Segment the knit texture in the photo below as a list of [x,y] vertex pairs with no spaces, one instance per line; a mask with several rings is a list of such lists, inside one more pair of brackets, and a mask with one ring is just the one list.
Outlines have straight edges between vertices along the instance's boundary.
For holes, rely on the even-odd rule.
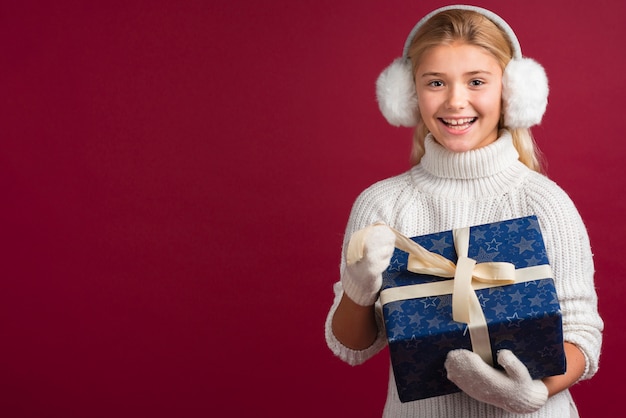
[[[598,370],[603,324],[597,310],[597,298],[593,281],[594,269],[588,234],[580,216],[568,195],[558,186],[546,177],[529,169],[519,161],[509,133],[504,130],[500,138],[488,146],[463,153],[453,153],[442,147],[429,135],[425,142],[425,153],[421,163],[401,175],[378,182],[364,191],[354,203],[344,237],[344,254],[350,236],[356,231],[380,220],[408,236],[415,236],[531,215],[536,215],[540,223],[562,310],[564,339],[578,346],[586,357],[586,367],[581,380],[590,378]],[[390,373],[389,389],[383,417],[504,417],[519,416],[475,400],[461,393],[400,404],[392,373]],[[330,325],[343,291],[339,282],[334,285],[335,297],[326,322],[326,338],[328,346],[340,358],[350,364],[359,364],[370,358],[386,346],[386,340],[382,321],[378,317],[379,329],[378,338],[370,348],[362,351],[352,350],[342,345],[334,336]],[[544,407],[534,413],[523,416],[539,418],[569,416],[571,396],[565,391],[550,398]],[[344,255],[339,272],[345,272]],[[379,317],[381,310],[378,302],[377,311]]]
[[378,294],[382,284],[382,274],[388,266],[394,251],[395,237],[394,233],[385,226],[372,226],[359,231],[352,236],[351,240],[363,252],[362,257],[351,264],[348,257],[346,268],[341,278],[342,287],[348,297],[361,306],[372,306],[378,298]]
[[457,349],[448,352],[445,363],[447,377],[462,390],[473,398],[499,407],[508,411],[520,414],[527,414],[538,410],[544,405],[548,397],[548,390],[545,384],[539,379],[533,380],[524,364],[509,350],[500,350],[497,354],[497,362],[504,370],[499,370],[486,363],[479,355],[471,351],[463,349]]

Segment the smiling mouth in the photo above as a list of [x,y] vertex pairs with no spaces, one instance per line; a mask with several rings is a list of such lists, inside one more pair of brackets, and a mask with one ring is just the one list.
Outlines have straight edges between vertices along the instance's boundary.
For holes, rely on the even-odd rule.
[[458,130],[462,130],[468,128],[478,119],[475,117],[472,118],[462,118],[456,119],[440,118],[439,120],[448,127],[452,129]]

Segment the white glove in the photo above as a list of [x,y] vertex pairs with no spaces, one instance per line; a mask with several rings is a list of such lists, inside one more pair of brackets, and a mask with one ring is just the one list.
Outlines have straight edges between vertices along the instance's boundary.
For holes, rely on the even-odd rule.
[[344,291],[351,300],[362,306],[369,306],[374,304],[377,299],[382,283],[382,273],[388,266],[394,250],[395,235],[385,224],[375,224],[355,232],[350,239],[346,255],[346,268],[341,280]]
[[462,349],[449,351],[445,364],[448,379],[454,383],[463,391],[473,398],[478,400],[501,408],[513,413],[522,414],[534,412],[544,405],[548,397],[548,389],[541,380],[532,380],[527,368],[510,350],[500,350],[497,356],[499,364],[503,367],[504,371],[497,370],[484,362],[476,353]]

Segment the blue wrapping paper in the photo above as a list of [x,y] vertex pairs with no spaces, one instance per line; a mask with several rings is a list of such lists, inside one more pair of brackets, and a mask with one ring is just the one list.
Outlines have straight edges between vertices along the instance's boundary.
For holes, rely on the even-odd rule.
[[[400,400],[405,402],[458,392],[458,388],[447,379],[443,363],[449,350],[460,348],[473,350],[467,325],[452,320],[452,294],[445,294],[390,302],[382,306],[393,370]],[[494,365],[498,368],[495,356],[499,349],[509,349],[527,366],[532,377],[536,379],[565,373],[565,358],[563,345],[561,311],[552,278],[545,277],[534,280],[475,291],[486,319]],[[518,269],[549,264],[539,225],[535,215],[506,221],[470,227],[469,257],[479,262],[510,262]],[[428,283],[452,279],[407,272],[408,253],[396,248],[389,267],[383,275],[382,293],[386,288]],[[456,263],[457,259],[452,230],[411,238],[423,247]]]

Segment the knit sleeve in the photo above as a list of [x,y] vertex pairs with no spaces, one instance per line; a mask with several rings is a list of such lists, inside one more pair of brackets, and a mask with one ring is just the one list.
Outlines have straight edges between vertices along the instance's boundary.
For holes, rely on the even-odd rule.
[[333,288],[335,295],[333,303],[327,317],[325,325],[325,334],[327,345],[334,354],[342,360],[351,365],[358,365],[363,363],[379,352],[385,347],[387,343],[382,317],[382,309],[378,301],[375,306],[376,318],[378,329],[378,333],[376,339],[371,346],[363,350],[354,350],[347,347],[340,342],[335,336],[332,331],[332,319],[343,294],[343,290],[340,282],[336,282]]
[[594,267],[590,243],[586,228],[577,210],[568,195],[558,186],[546,178],[540,178],[534,191],[531,204],[540,222],[548,256],[553,272],[557,293],[561,307],[563,322],[564,340],[577,346],[584,354],[586,361],[586,368],[580,380],[591,378],[598,370],[602,338],[603,322],[598,312],[597,296],[594,284]]

